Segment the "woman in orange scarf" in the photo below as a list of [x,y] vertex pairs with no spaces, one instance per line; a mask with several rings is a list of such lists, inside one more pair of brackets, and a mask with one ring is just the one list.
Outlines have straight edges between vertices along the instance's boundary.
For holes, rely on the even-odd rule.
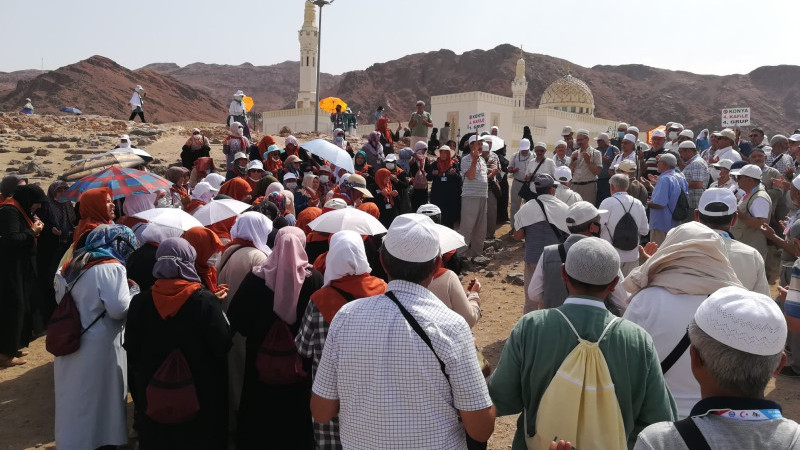
[[[195,269],[196,252],[187,241],[181,238],[168,238],[159,246],[153,272],[157,280],[151,289],[134,297],[128,315],[124,339],[130,373],[129,384],[134,399],[141,400],[134,402],[139,424],[137,428],[141,441],[160,449],[174,446],[164,441],[183,442],[186,448],[225,448],[227,444],[227,357],[231,342],[231,333],[217,297],[204,287]],[[191,369],[200,408],[196,418],[186,423],[171,425],[157,423],[147,415],[143,399],[151,399],[147,387],[161,366],[174,350],[179,350]]]
[[82,193],[79,199],[79,210],[81,219],[79,221],[73,236],[74,245],[72,249],[77,249],[77,244],[84,235],[99,225],[104,224],[113,224],[114,211],[115,207],[113,202],[111,190],[105,187],[101,188],[90,189]]
[[252,188],[250,186],[242,177],[235,177],[224,183],[220,188],[219,194],[226,195],[236,200],[249,203],[251,199]]
[[308,226],[308,224],[317,218],[322,214],[322,210],[317,207],[307,207],[297,215],[297,221],[295,226],[303,230],[306,235],[310,234],[312,231]]
[[392,145],[393,147],[392,132],[388,129],[389,119],[385,117],[381,117],[383,118],[378,119],[376,126],[376,131],[380,132],[383,138],[388,144],[391,149]]
[[283,151],[284,150],[279,148],[274,144],[269,146],[264,157],[264,169],[269,172],[274,176],[278,176],[282,168],[282,162],[280,156]]
[[[358,298],[364,298],[383,294],[387,288],[384,281],[370,275],[370,266],[366,257],[361,237],[355,231],[339,231],[331,238],[329,254],[337,263],[326,268],[323,287],[311,295],[311,302],[305,310],[300,328],[300,333],[296,338],[297,348],[301,356],[312,359],[312,375],[315,374],[320,360],[329,326],[337,312],[348,302]],[[332,421],[325,424],[314,423],[315,436],[319,444],[327,434],[324,430],[335,428],[338,432],[338,421]]]
[[275,138],[271,135],[266,135],[260,139],[257,145],[259,153],[259,155],[262,160],[266,159],[266,155],[269,147],[276,144]]
[[228,291],[228,284],[217,285],[218,273],[215,266],[209,264],[209,260],[213,255],[222,251],[224,247],[218,236],[212,231],[203,227],[193,227],[184,233],[183,238],[188,241],[195,250],[197,254],[195,264],[195,268],[205,287],[216,295],[218,299],[223,300],[226,298]]
[[379,194],[376,198],[376,202],[381,210],[380,219],[381,223],[388,229],[391,223],[398,213],[395,204],[395,199],[399,194],[393,187],[391,180],[391,173],[388,169],[382,168],[377,171],[375,175],[375,182],[378,188],[377,193]]

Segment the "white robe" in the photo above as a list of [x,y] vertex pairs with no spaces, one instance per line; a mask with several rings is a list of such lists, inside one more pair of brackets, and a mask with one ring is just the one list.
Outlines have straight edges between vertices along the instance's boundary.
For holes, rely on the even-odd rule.
[[[126,354],[122,346],[122,332],[132,295],[127,284],[126,270],[121,264],[107,263],[91,267],[78,280],[71,292],[85,328],[105,310],[106,314],[82,335],[80,349],[72,354],[55,358],[54,365],[55,393],[55,440],[59,450],[80,450],[93,449],[106,445],[123,445],[127,443],[126,409],[127,387],[127,365]],[[60,300],[66,290],[66,282],[59,272],[56,277],[57,287],[56,298]]]

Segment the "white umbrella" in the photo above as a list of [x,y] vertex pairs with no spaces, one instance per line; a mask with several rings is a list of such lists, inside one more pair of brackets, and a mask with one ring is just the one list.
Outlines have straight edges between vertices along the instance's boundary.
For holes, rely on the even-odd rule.
[[338,168],[344,168],[350,173],[355,173],[353,161],[347,152],[334,144],[323,139],[315,139],[301,145],[302,148],[316,155],[329,161]]
[[465,240],[461,234],[443,225],[435,224],[435,228],[439,236],[440,252],[444,254],[462,247],[466,246]]
[[491,147],[491,151],[495,152],[502,148],[506,145],[503,139],[493,135],[487,135],[482,138],[485,141],[492,143]]
[[354,231],[361,235],[374,235],[386,233],[387,229],[376,219],[368,213],[351,207],[347,207],[342,209],[326,212],[308,224],[310,229],[321,232],[333,233],[344,230],[349,230]]
[[205,226],[213,224],[232,217],[237,216],[252,206],[248,204],[234,199],[221,199],[219,200],[214,200],[196,210],[192,216]]
[[196,218],[180,209],[176,208],[154,208],[132,215],[134,217],[146,220],[151,223],[178,229],[185,231],[195,227],[201,227],[203,226]]

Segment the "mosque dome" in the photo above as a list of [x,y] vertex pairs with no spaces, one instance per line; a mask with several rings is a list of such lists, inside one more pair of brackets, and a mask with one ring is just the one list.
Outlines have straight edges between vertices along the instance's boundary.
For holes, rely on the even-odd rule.
[[546,89],[542,95],[539,106],[540,109],[554,109],[573,113],[593,115],[594,111],[594,101],[592,93],[590,89],[586,83],[568,73],[567,75],[555,81]]

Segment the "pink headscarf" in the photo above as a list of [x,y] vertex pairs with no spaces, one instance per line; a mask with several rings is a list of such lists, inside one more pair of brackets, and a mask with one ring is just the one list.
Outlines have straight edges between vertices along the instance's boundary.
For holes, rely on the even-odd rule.
[[288,324],[294,324],[297,319],[297,307],[299,294],[306,277],[310,275],[311,266],[305,251],[306,236],[301,229],[291,226],[280,228],[276,236],[272,255],[261,265],[253,269],[254,274],[265,280],[265,285],[273,291],[273,310],[275,314]]

